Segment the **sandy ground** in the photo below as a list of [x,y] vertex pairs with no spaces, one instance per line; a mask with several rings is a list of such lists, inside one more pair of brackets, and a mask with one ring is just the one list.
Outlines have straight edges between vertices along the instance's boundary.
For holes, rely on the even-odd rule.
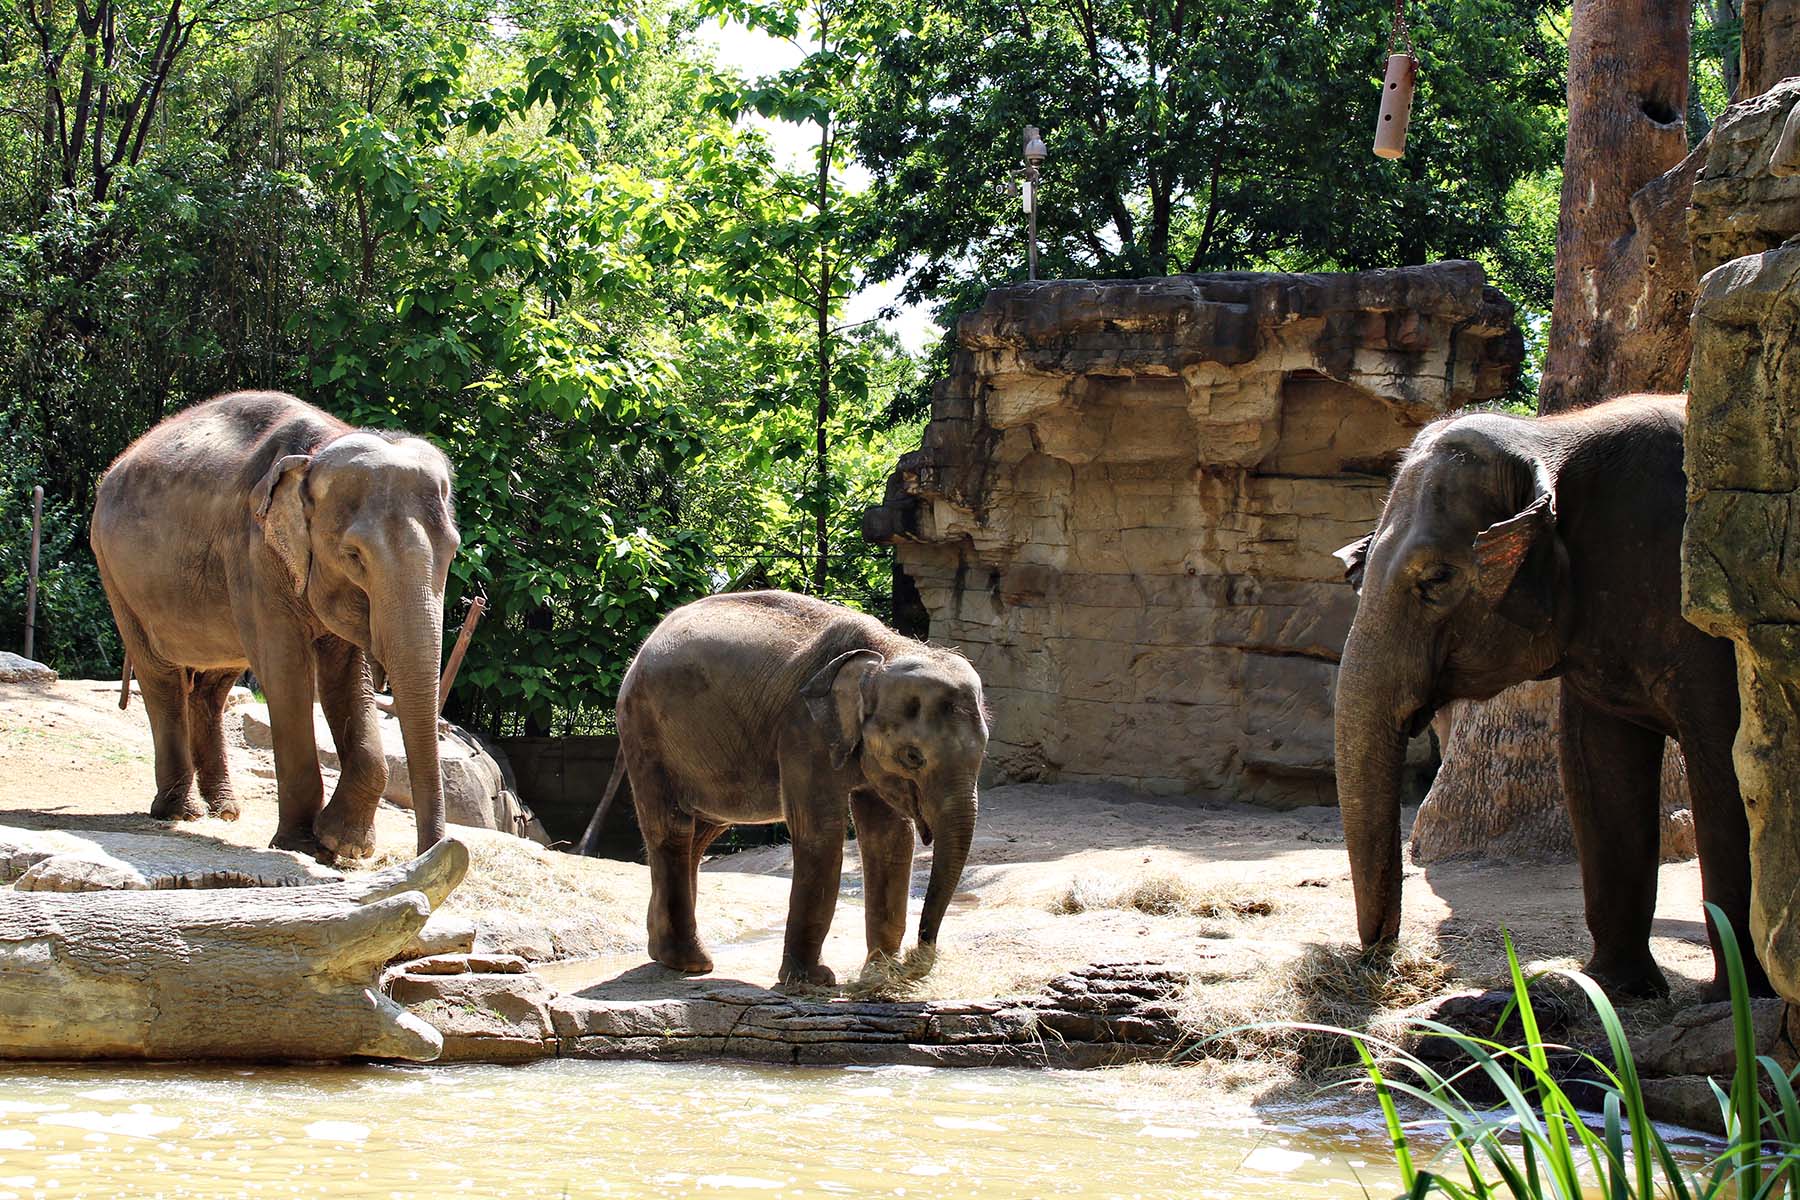
[[[1275,813],[1244,806],[1151,801],[1122,790],[1090,785],[1020,785],[987,789],[969,869],[946,921],[935,964],[874,989],[883,994],[974,999],[1023,991],[1071,968],[1094,962],[1161,961],[1192,973],[1186,1008],[1202,1031],[1268,1017],[1355,1018],[1356,998],[1322,1010],[1300,981],[1351,954],[1355,929],[1349,876],[1335,809]],[[169,825],[147,817],[154,782],[148,727],[140,700],[121,713],[115,682],[65,681],[45,689],[0,684],[0,825],[72,830],[127,830],[264,847],[275,826],[275,788],[267,755],[245,748],[233,718],[227,722],[242,819]],[[473,918],[492,944],[562,961],[543,970],[559,986],[620,998],[666,994],[676,977],[647,962],[643,951],[648,872],[641,864],[574,858],[503,834],[452,829],[471,844],[475,867],[448,907]],[[1503,974],[1500,930],[1509,929],[1525,959],[1575,966],[1587,948],[1578,872],[1573,866],[1459,863],[1407,870],[1404,931],[1412,986],[1373,996],[1365,1007],[1416,1000],[1417,992],[1496,983]],[[769,985],[778,965],[791,859],[783,846],[713,858],[703,867],[699,917],[721,976]],[[1711,968],[1701,921],[1698,870],[1692,862],[1663,866],[1653,949],[1682,1000],[1690,1000]],[[856,979],[863,957],[859,870],[853,846],[847,848],[842,896],[825,958],[845,982]],[[384,807],[378,819],[379,864],[406,857],[414,839],[411,814]],[[913,928],[931,857],[922,850],[915,861]],[[1643,1006],[1642,1022],[1660,1019],[1666,1005]]]

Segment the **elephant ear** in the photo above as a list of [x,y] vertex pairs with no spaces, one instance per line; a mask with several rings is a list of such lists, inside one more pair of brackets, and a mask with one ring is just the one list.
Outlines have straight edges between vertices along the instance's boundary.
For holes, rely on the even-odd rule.
[[1368,550],[1375,536],[1374,532],[1344,546],[1332,553],[1343,564],[1345,578],[1359,594],[1362,586]]
[[1553,493],[1544,492],[1526,509],[1481,531],[1473,541],[1475,570],[1474,591],[1497,614],[1519,626],[1534,631],[1546,630],[1554,621],[1556,574],[1556,518]]
[[834,768],[841,768],[860,747],[862,725],[869,707],[867,684],[873,673],[885,663],[883,656],[871,650],[859,649],[840,654],[813,676],[801,690],[811,718],[824,734]]
[[310,455],[292,454],[278,459],[250,493],[250,508],[266,543],[283,565],[296,595],[304,591],[310,568],[310,543],[304,497],[306,473],[312,461]]

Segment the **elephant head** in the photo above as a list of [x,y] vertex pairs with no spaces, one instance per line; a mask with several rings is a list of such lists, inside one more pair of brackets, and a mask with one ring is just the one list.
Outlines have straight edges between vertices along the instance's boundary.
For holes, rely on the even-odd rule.
[[251,492],[250,507],[265,546],[275,557],[295,597],[332,633],[363,648],[386,668],[405,743],[421,852],[444,838],[445,824],[437,747],[438,680],[442,645],[443,599],[449,565],[460,543],[451,508],[451,471],[446,457],[423,439],[356,431],[337,438],[311,453],[279,457]]
[[1360,937],[1365,947],[1397,936],[1401,909],[1400,785],[1406,742],[1423,731],[1438,708],[1452,699],[1485,699],[1520,681],[1554,674],[1569,639],[1568,557],[1558,533],[1554,473],[1530,422],[1495,414],[1479,414],[1432,425],[1419,434],[1397,472],[1376,531],[1336,552],[1360,598],[1339,668],[1335,705],[1335,758],[1341,814],[1351,861]]
[[865,784],[914,821],[923,843],[936,846],[918,931],[921,944],[935,943],[944,914],[967,861],[978,811],[978,779],[989,734],[980,680],[970,663],[953,652],[921,649],[888,659],[870,649],[845,652],[823,667],[802,690],[811,716],[824,738],[834,767],[843,770],[855,759]]

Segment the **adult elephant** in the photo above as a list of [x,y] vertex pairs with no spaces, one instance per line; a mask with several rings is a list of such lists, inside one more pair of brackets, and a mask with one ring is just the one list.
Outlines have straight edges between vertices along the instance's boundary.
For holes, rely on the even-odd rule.
[[902,637],[868,616],[802,595],[770,591],[712,596],[675,610],[652,632],[625,675],[616,712],[622,753],[592,830],[600,821],[627,771],[650,866],[649,949],[656,962],[683,972],[708,972],[713,962],[699,939],[694,911],[699,861],[709,845],[731,824],[788,822],[795,859],[780,978],[783,983],[832,984],[835,976],[819,959],[837,902],[847,813],[853,816],[864,873],[865,928],[869,958],[898,953],[904,932],[915,830],[935,852],[919,925],[919,943],[933,943],[968,856],[977,816],[977,781],[989,736],[980,679],[962,656]]
[[[1335,716],[1338,791],[1351,861],[1360,937],[1366,946],[1397,936],[1400,921],[1402,869],[1398,789],[1405,744],[1450,699],[1487,699],[1517,681],[1561,677],[1561,773],[1579,856],[1593,952],[1586,970],[1610,990],[1626,995],[1661,994],[1668,987],[1647,946],[1657,890],[1660,767],[1664,737],[1678,739],[1688,765],[1705,898],[1719,905],[1740,934],[1749,929],[1748,827],[1730,756],[1740,711],[1731,643],[1703,634],[1681,617],[1679,548],[1685,513],[1684,396],[1630,396],[1573,413],[1534,420],[1483,412],[1440,421],[1419,432],[1399,469],[1375,532],[1337,552],[1361,595],[1339,671]],[[1715,933],[1713,994],[1723,994],[1725,976]],[[1751,960],[1753,986],[1766,991],[1767,979]]]
[[[451,511],[451,471],[444,455],[421,438],[355,429],[288,394],[239,391],[196,405],[156,426],[114,461],[99,485],[91,539],[114,616],[141,687],[154,738],[157,791],[150,813],[158,818],[237,817],[220,724],[226,694],[246,666],[253,670],[268,701],[278,780],[279,824],[271,845],[326,856],[363,857],[373,852],[373,816],[387,779],[365,658],[372,654],[388,671],[407,754],[421,852],[443,838],[445,828],[437,745],[438,680],[446,574],[459,542]],[[316,693],[342,760],[342,775],[329,805],[324,804],[312,713]],[[196,771],[204,807],[191,797]]]

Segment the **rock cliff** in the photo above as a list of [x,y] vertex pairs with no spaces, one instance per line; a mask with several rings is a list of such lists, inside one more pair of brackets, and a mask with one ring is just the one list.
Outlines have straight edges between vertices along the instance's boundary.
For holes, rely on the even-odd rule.
[[999,288],[959,323],[951,373],[938,387],[921,449],[902,457],[882,504],[864,514],[864,536],[896,546],[901,611],[915,588],[933,639],[963,647],[981,672],[995,715],[989,774],[998,780],[1105,779],[1160,793],[1216,792],[1275,806],[1333,801],[1331,700],[1335,668],[1356,600],[1330,553],[1373,526],[1396,455],[1425,421],[1505,392],[1522,358],[1512,307],[1468,261],[1341,275],[1235,273],[1132,281],[1031,283]]
[[1776,988],[1789,999],[1800,999],[1800,561],[1800,245],[1784,242],[1800,231],[1800,180],[1783,160],[1793,147],[1783,128],[1800,108],[1800,80],[1790,80],[1743,104],[1733,106],[1719,122],[1690,216],[1697,268],[1705,272],[1694,316],[1686,463],[1690,503],[1683,548],[1684,608],[1695,625],[1736,642],[1743,717],[1732,752],[1751,825],[1753,879],[1752,938]]

